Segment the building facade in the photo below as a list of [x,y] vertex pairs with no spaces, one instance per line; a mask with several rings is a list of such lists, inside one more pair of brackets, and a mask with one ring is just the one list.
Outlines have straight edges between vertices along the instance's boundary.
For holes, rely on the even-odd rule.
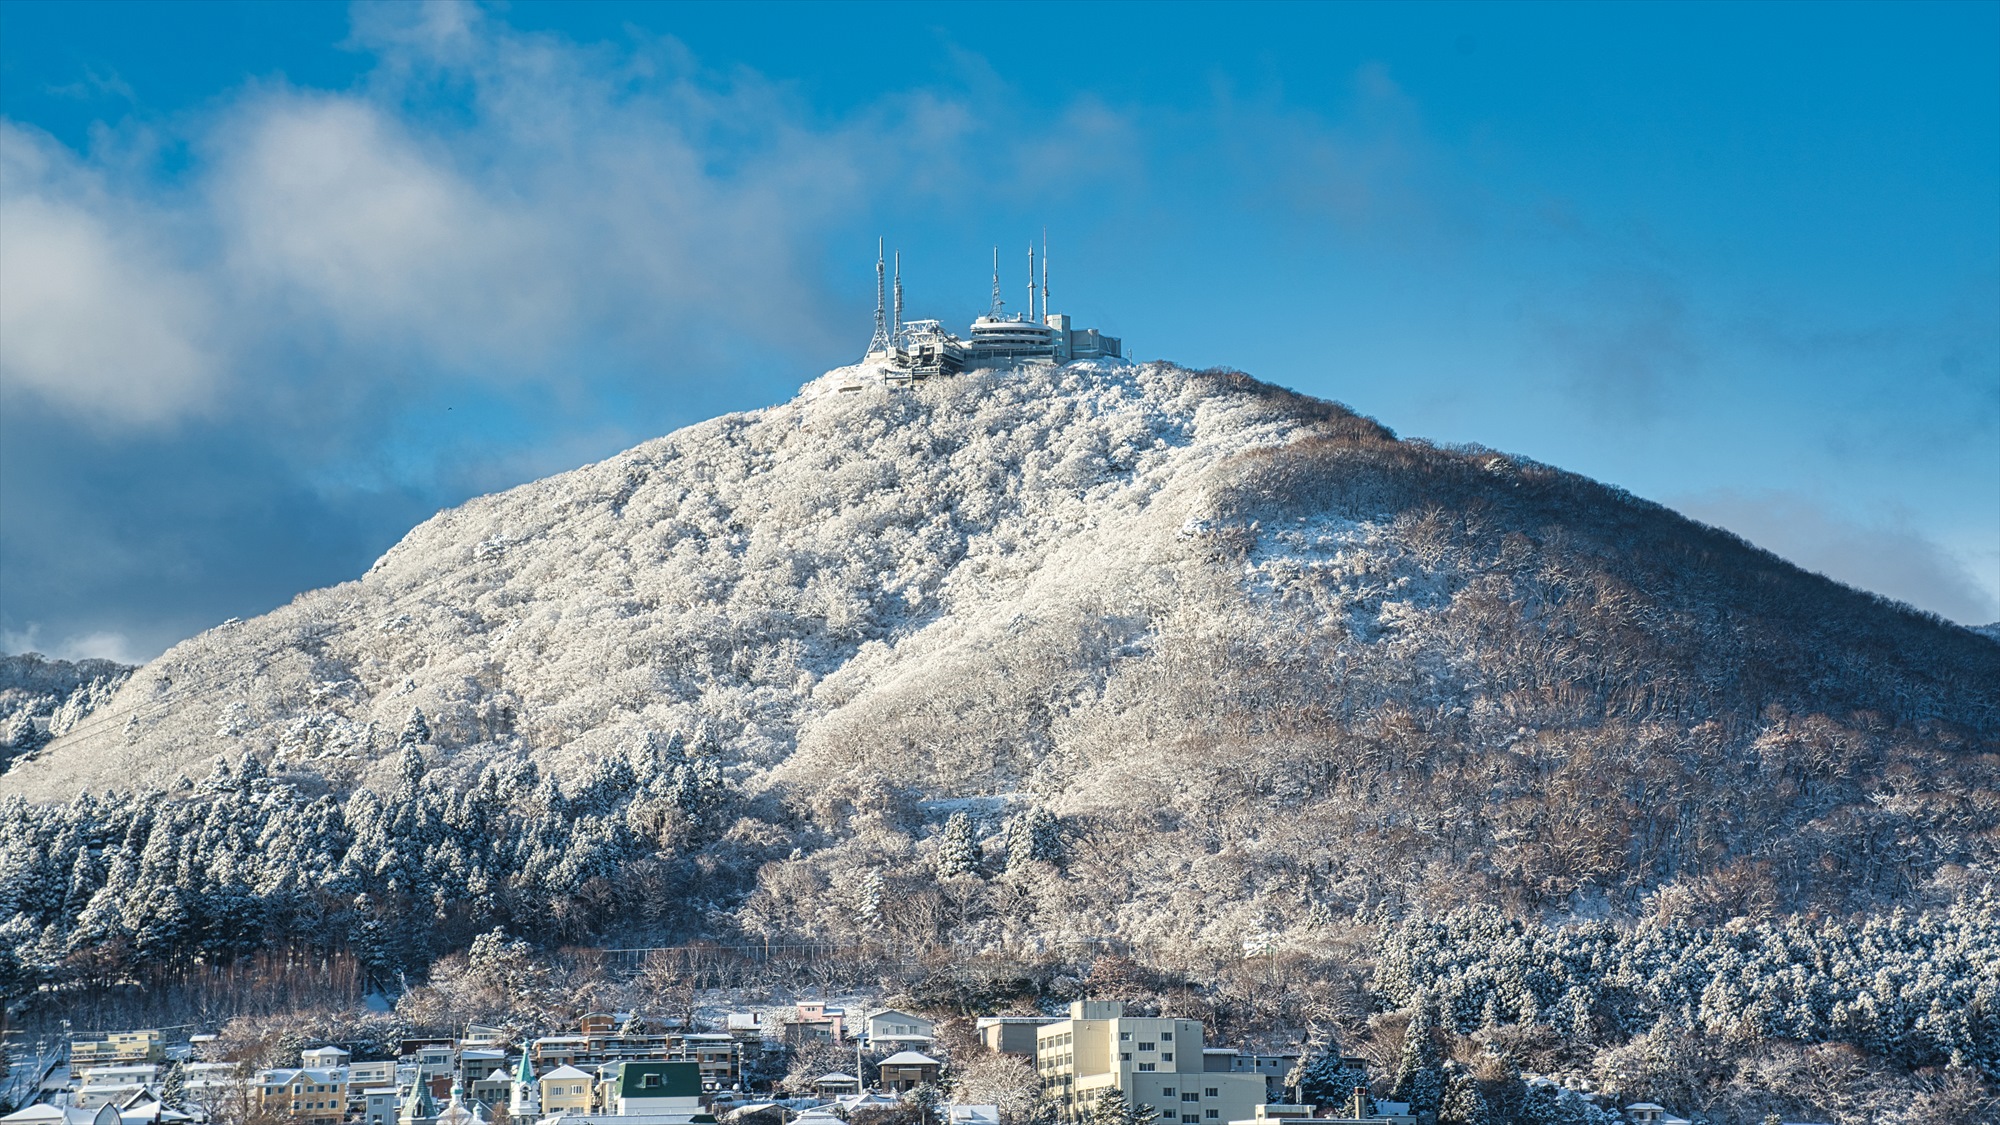
[[1179,1125],[1219,1125],[1253,1117],[1256,1106],[1266,1100],[1262,1075],[1206,1070],[1202,1026],[1197,1020],[1125,1016],[1120,1001],[1074,1001],[1069,1019],[1044,1024],[1037,1033],[1036,1061],[1041,1087],[1065,1121],[1075,1121],[1087,1114],[1109,1090],[1117,1090],[1131,1107],[1150,1106],[1163,1122]]

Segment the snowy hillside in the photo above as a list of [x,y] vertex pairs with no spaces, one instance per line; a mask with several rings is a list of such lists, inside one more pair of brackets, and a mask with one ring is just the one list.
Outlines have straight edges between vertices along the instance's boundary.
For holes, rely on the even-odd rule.
[[[559,824],[562,793],[618,791],[699,758],[728,791],[710,831],[624,842],[611,861],[667,864],[718,912],[674,925],[827,935],[854,929],[856,888],[947,916],[962,939],[996,945],[1071,931],[1228,944],[1250,929],[1299,930],[1380,901],[1490,902],[1592,911],[1670,890],[1696,914],[1754,905],[1938,894],[1991,872],[1998,811],[1965,795],[1994,792],[2000,645],[1801,571],[1736,539],[1594,483],[1500,454],[1403,441],[1350,412],[1239,376],[1160,365],[1083,365],[942,379],[911,393],[840,393],[843,371],[812,382],[793,402],[695,425],[603,462],[439,513],[357,579],[184,642],[136,673],[113,702],[0,779],[0,792],[48,802],[114,787],[212,799],[211,762],[251,753],[302,802],[365,787],[394,805],[398,793],[479,791]],[[986,861],[937,880],[941,834],[955,812]],[[1024,860],[1065,876],[1002,887],[985,878],[1032,821]],[[540,877],[515,845],[473,865]],[[380,895],[378,862],[340,885]]]

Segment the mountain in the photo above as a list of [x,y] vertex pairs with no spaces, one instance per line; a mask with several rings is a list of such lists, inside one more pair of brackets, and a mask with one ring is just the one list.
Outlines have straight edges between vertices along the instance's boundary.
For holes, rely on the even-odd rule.
[[[1687,917],[1940,901],[1993,874],[2000,823],[2000,647],[1967,629],[1824,579],[1658,505],[1518,456],[1404,439],[1353,412],[1230,372],[1086,362],[935,380],[911,392],[851,391],[855,370],[829,372],[788,403],[697,424],[602,462],[440,512],[355,579],[185,641],[132,675],[113,700],[0,779],[27,830],[0,845],[0,874],[49,869],[18,938],[74,924],[96,884],[120,878],[117,860],[84,856],[54,810],[79,806],[115,854],[150,852],[149,825],[242,850],[241,895],[303,894],[294,873],[270,873],[272,837],[238,834],[203,802],[238,801],[303,843],[324,893],[439,902],[462,936],[498,922],[527,929],[560,912],[565,935],[749,932],[837,938],[882,923],[993,947],[1107,933],[1140,947],[1234,944],[1252,931],[1296,934],[1358,912],[1478,902],[1554,916],[1672,911]],[[564,906],[595,878],[607,885],[587,912]],[[79,790],[141,794],[110,805],[71,801]],[[998,879],[1004,863],[1048,878]]]

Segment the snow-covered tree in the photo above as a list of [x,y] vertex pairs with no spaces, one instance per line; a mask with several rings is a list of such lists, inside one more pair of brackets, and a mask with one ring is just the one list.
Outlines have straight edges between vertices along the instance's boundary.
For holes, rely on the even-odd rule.
[[940,839],[938,866],[939,874],[946,877],[974,874],[979,871],[984,857],[983,850],[971,819],[962,811],[953,814],[948,820]]

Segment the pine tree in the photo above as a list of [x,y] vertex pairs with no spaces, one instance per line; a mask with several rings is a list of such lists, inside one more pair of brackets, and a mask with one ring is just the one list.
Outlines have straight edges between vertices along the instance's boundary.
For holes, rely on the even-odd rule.
[[165,1107],[178,1111],[185,1111],[185,1079],[184,1064],[177,1059],[168,1068],[162,1080],[160,1091],[160,1101]]
[[879,923],[885,890],[882,874],[880,868],[871,868],[863,875],[856,888],[853,905],[855,920],[863,927],[871,927]]
[[956,812],[948,820],[941,838],[938,869],[941,876],[950,877],[977,873],[985,856],[970,818],[963,812]]
[[1419,992],[1406,1030],[1402,1051],[1392,1087],[1391,1098],[1409,1102],[1416,1113],[1434,1113],[1439,1107],[1443,1094],[1442,1055],[1437,1040],[1435,998],[1428,992]]
[[419,707],[413,707],[398,738],[398,747],[429,745],[433,737],[429,723]]
[[1033,807],[1016,817],[1009,825],[1007,866],[1010,873],[1021,874],[1029,872],[1037,862],[1060,863],[1065,855],[1060,827],[1054,816],[1040,807]]
[[630,1037],[644,1036],[649,1030],[647,1023],[643,1017],[638,1011],[634,1010],[621,1027],[621,1034]]

